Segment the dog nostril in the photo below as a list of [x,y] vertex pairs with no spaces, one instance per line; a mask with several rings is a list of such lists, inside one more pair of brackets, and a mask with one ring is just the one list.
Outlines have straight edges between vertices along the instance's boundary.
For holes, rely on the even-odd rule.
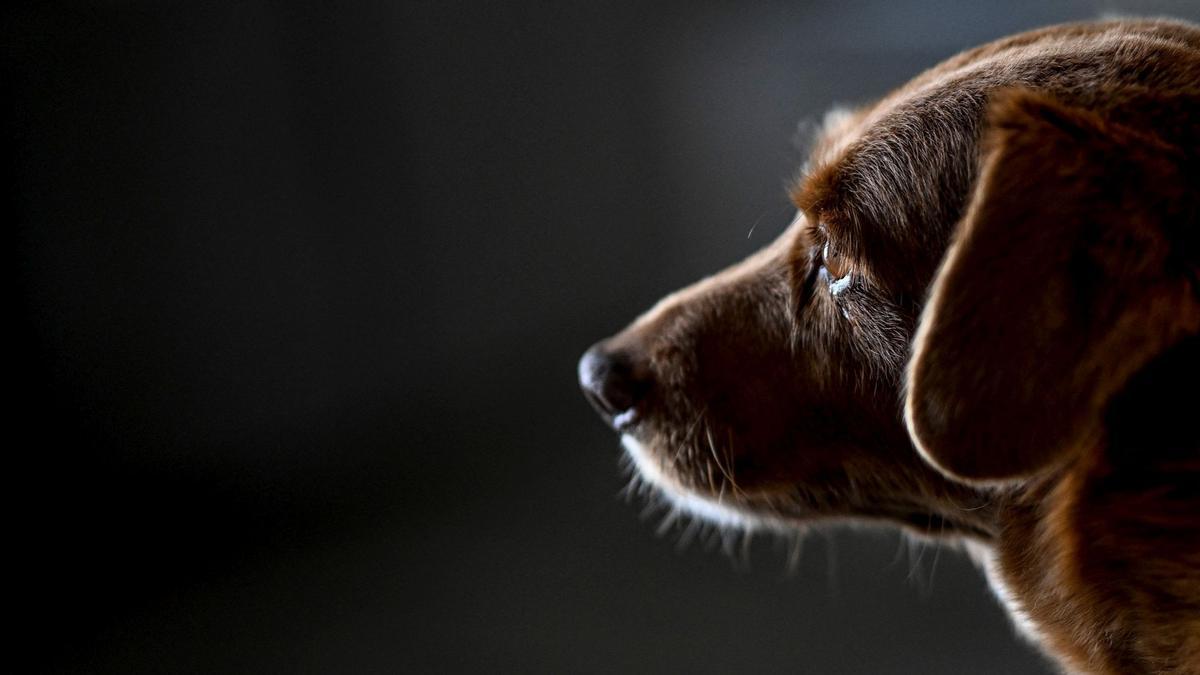
[[649,389],[649,379],[647,369],[636,362],[629,352],[622,350],[608,350],[601,343],[592,347],[584,354],[579,363],[579,380],[585,395],[595,408],[611,422],[616,417],[633,408]]

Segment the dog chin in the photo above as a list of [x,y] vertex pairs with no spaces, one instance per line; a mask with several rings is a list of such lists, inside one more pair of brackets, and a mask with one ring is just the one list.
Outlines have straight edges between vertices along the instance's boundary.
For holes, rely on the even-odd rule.
[[624,447],[641,479],[658,490],[674,510],[724,528],[736,529],[749,532],[764,528],[775,529],[787,529],[785,525],[754,514],[731,502],[729,498],[713,498],[698,494],[685,487],[664,468],[661,459],[642,442],[627,432],[621,438]]

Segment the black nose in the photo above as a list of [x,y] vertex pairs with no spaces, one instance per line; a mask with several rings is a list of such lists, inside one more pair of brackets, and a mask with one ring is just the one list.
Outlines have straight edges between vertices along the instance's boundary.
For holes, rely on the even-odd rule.
[[592,346],[580,360],[578,370],[581,387],[587,399],[609,423],[618,428],[631,423],[635,407],[649,389],[650,379],[647,367],[627,350],[609,350],[603,342]]

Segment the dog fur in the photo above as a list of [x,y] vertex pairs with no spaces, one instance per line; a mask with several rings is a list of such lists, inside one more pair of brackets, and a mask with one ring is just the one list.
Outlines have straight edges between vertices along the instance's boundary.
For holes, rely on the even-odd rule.
[[1089,673],[1200,673],[1200,429],[1196,391],[1200,347],[1200,28],[1166,20],[1116,20],[1050,27],[1001,40],[954,56],[873,105],[830,117],[792,193],[799,215],[776,241],[744,262],[669,296],[596,350],[622,356],[640,387],[635,404],[611,418],[640,474],[680,509],[735,527],[792,529],[823,521],[868,520],[895,524],[924,535],[970,542],[1017,623],[1068,670]]

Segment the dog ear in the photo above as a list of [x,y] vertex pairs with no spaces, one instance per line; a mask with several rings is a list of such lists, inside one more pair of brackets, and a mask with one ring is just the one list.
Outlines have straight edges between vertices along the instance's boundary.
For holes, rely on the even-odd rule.
[[1101,416],[1108,401],[1136,371],[1175,342],[1200,331],[1200,232],[1197,204],[1200,97],[1130,103],[1129,110],[1146,111],[1158,106],[1163,114],[1179,113],[1159,127],[1145,126],[1114,108],[1103,114],[1068,106],[1031,91],[1010,91],[993,102],[981,169],[971,200],[935,280],[915,338],[907,375],[906,420],[911,437],[924,458],[945,474],[964,481],[996,483],[1022,479],[1063,464],[1102,440]]

